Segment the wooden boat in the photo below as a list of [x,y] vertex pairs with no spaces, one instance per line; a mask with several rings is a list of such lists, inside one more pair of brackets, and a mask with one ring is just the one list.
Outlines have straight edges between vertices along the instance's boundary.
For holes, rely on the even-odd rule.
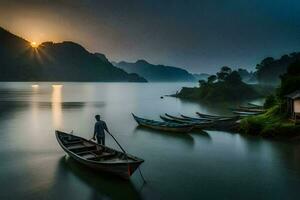
[[[228,130],[232,130],[235,125],[236,127],[237,121],[241,118],[238,116],[236,116],[231,118],[225,119],[221,119],[209,121],[195,122],[187,122],[194,126],[195,129],[206,130],[221,130],[225,131]],[[163,116],[160,116],[164,121],[169,122],[184,123],[188,123],[185,121],[180,121],[180,120]]]
[[238,111],[232,111],[233,113],[238,115],[241,116],[249,116],[261,114],[261,112],[252,112]]
[[198,122],[188,121],[184,121],[177,119],[167,117],[163,116],[160,116],[160,118],[166,122],[170,122],[184,124],[189,124],[193,126],[194,126],[194,128],[198,129],[202,129],[210,127],[214,124],[214,121],[206,121]]
[[199,122],[204,122],[207,121],[205,122],[212,121],[212,119],[198,118],[188,116],[184,115],[181,114],[180,116],[185,119],[192,121]]
[[144,160],[136,157],[113,149],[103,145],[100,145],[94,142],[85,139],[81,137],[59,131],[56,131],[55,133],[58,142],[64,151],[71,157],[80,163],[88,167],[105,172],[111,173],[119,176],[125,179],[129,179],[130,177],[135,171],[144,161]]
[[171,118],[167,116],[167,117],[160,115],[160,117],[163,121],[168,122],[174,123],[185,124],[189,124],[194,125],[200,123],[199,121],[198,123],[196,122],[185,120],[178,119],[174,118]]
[[198,112],[195,113],[202,119],[218,120],[229,120],[234,118],[237,116],[225,116],[213,115],[205,114]]
[[163,122],[146,119],[135,116],[137,115],[132,114],[134,119],[135,119],[138,124],[145,127],[157,130],[172,132],[178,132],[185,133],[190,132],[193,128],[194,126],[190,124],[186,123],[178,124],[180,123],[168,122]]
[[196,121],[197,120],[192,120],[187,118],[174,116],[172,115],[168,115],[170,114],[165,113],[165,116],[169,118],[173,119],[181,123],[182,122],[193,123],[191,122],[196,123],[198,123],[206,121],[210,121],[212,120],[204,119],[199,119]]
[[263,106],[262,105],[258,105],[253,103],[248,102],[247,104],[250,106],[257,108],[263,108]]
[[250,108],[233,108],[232,111],[247,112],[249,112],[262,113],[266,111],[264,109]]
[[247,109],[260,109],[260,107],[255,106],[251,106],[239,105],[238,108]]

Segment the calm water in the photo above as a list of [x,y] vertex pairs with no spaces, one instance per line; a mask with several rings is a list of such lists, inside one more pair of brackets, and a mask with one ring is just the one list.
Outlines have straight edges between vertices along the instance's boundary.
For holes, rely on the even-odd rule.
[[[161,95],[174,93],[183,85],[188,86],[192,83],[157,83],[153,84],[119,83],[65,83],[61,86],[54,86],[50,83],[43,83],[37,88],[31,87],[31,83],[0,83],[0,153],[1,157],[0,174],[0,182],[1,186],[0,199],[142,199],[299,199],[300,179],[300,145],[293,143],[283,143],[275,142],[223,132],[192,133],[187,135],[169,134],[138,128],[130,113],[159,120],[159,115],[166,112],[174,114],[182,113],[192,115],[196,111],[201,111],[209,113],[223,113],[227,111],[215,105],[210,106],[181,101],[177,99],[168,97],[160,99]],[[100,113],[112,132],[127,151],[146,160],[141,168],[148,183],[144,187],[137,171],[129,182],[103,174],[92,172],[67,157],[58,145],[54,135],[54,130],[59,129],[69,132],[73,129],[75,134],[88,138],[92,137],[94,120],[94,115]],[[107,145],[118,148],[111,138],[107,136]]]

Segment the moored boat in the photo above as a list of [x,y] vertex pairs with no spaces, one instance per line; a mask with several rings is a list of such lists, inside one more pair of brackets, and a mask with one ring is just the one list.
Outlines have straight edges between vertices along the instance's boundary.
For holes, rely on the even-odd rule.
[[186,133],[191,131],[194,127],[192,124],[185,123],[179,124],[181,123],[167,122],[163,122],[141,118],[133,114],[132,114],[134,119],[135,119],[138,124],[145,127],[157,130],[172,132],[177,132]]
[[160,116],[161,119],[166,122],[170,122],[184,124],[189,124],[193,126],[193,127],[197,129],[201,129],[209,127],[214,123],[211,121],[206,121],[198,122],[188,121],[184,121],[177,119],[167,117],[163,116]]
[[264,108],[262,107],[264,106],[253,103],[248,102],[247,104],[250,106],[257,108]]
[[206,114],[198,112],[195,113],[202,119],[218,120],[226,120],[235,118],[237,116],[228,116],[212,115]]
[[195,122],[199,121],[201,122],[204,121],[212,121],[209,119],[197,118],[184,115],[181,114],[180,116],[185,119],[192,121],[197,121]]
[[59,131],[56,131],[55,133],[58,142],[62,148],[69,156],[85,166],[98,170],[120,176],[125,179],[129,179],[130,177],[135,171],[145,160],[139,158],[113,149],[103,145],[98,144],[92,141],[87,140],[81,137]]
[[253,112],[239,111],[233,111],[231,112],[240,116],[247,116],[258,115],[262,113],[263,112]]
[[232,108],[232,111],[247,112],[262,113],[266,111],[264,109],[252,108],[242,108],[238,107],[240,108]]
[[193,120],[189,118],[181,117],[174,116],[169,114],[165,113],[165,116],[169,118],[173,119],[179,122],[195,123],[206,122],[211,121],[213,120],[207,119],[200,119],[200,118],[196,120]]

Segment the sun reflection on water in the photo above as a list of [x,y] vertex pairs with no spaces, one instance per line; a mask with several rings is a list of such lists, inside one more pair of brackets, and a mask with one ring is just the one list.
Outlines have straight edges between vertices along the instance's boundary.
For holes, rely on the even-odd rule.
[[52,85],[52,97],[51,101],[52,109],[52,115],[54,128],[61,128],[62,122],[62,85]]

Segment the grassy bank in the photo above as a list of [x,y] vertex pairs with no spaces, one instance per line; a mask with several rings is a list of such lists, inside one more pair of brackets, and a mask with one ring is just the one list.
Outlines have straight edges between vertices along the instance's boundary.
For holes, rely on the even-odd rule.
[[295,125],[294,122],[290,121],[286,116],[281,110],[279,105],[276,105],[271,108],[265,113],[260,115],[248,117],[242,120],[241,121],[240,128],[240,132],[243,133],[254,135],[259,135],[265,137],[287,137],[291,138],[295,137],[300,136],[300,125]]

